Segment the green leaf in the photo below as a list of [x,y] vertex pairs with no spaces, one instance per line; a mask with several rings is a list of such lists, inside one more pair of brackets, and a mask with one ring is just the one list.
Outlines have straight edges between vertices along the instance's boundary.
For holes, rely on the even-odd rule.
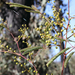
[[40,11],[33,5],[32,4],[32,8],[37,11]]
[[25,9],[26,12],[31,12],[36,13],[40,13],[40,11],[29,10]]
[[7,2],[5,3],[10,5],[10,7],[20,7],[30,9],[34,9],[28,6],[23,5],[18,3],[9,3]]
[[41,43],[46,44],[44,40],[39,40]]
[[[36,13],[40,13],[39,9],[38,11],[33,5],[33,8],[32,8],[28,6],[23,5],[18,3],[9,3],[7,2],[5,3],[10,5],[10,7],[19,7],[23,8],[31,9],[33,10],[27,10],[25,9],[25,11],[30,12]],[[37,11],[34,11],[34,7],[36,10]]]
[[53,37],[56,39],[61,41],[62,42],[67,40],[63,39],[62,39],[58,37]]
[[44,47],[38,46],[36,47],[31,47],[20,50],[22,53],[24,51],[23,55],[24,55],[32,51],[43,48]]
[[75,41],[71,40],[69,40],[67,41],[74,42],[75,42]]
[[69,47],[65,49],[64,49],[57,54],[52,58],[51,59],[46,65],[47,65],[47,68],[58,56],[62,54],[69,49],[71,48]]
[[68,62],[71,57],[74,53],[73,51],[72,53],[70,53],[68,57],[67,57],[65,61],[64,66],[66,68]]

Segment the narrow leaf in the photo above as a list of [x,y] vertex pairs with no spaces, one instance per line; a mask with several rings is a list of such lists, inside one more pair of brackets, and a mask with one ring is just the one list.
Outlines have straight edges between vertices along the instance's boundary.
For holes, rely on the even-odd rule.
[[41,43],[46,44],[43,40],[39,40]]
[[62,41],[60,42],[67,41],[64,39],[62,39],[58,37],[54,37],[55,39],[60,40]]
[[11,3],[7,2],[5,3],[10,5],[10,7],[21,7],[23,8],[34,9],[28,6],[23,5],[18,3]]
[[65,49],[64,49],[57,54],[52,58],[51,59],[46,65],[47,65],[47,68],[58,56],[62,54],[69,49],[71,48],[69,47]]
[[26,12],[31,12],[36,13],[40,13],[40,11],[28,10],[25,9]]
[[69,40],[67,41],[74,42],[75,42],[75,41],[71,40]]
[[33,47],[31,47],[25,48],[20,50],[20,52],[22,52],[32,49],[39,48],[39,49],[43,47],[39,46],[35,47],[37,46]]
[[35,50],[43,48],[40,46],[36,46],[38,47],[31,47],[20,50],[21,52],[24,51],[23,55],[24,55],[30,52]]
[[66,68],[68,62],[71,57],[74,53],[73,51],[72,53],[70,53],[68,57],[67,57],[65,61],[64,66]]
[[21,48],[20,52],[23,52],[32,48],[30,47],[22,49]]
[[33,5],[32,4],[32,8],[37,11],[40,11]]
[[36,47],[32,47],[31,49],[26,50],[23,54],[24,55],[32,51],[37,50],[43,48],[40,46]]

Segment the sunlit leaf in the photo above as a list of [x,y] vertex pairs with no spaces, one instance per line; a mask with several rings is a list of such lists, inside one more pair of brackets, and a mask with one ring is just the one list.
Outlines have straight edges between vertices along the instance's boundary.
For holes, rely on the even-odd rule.
[[67,41],[74,42],[75,42],[75,41],[71,40],[69,40]]
[[26,12],[31,12],[36,13],[40,13],[40,11],[29,10],[25,9]]
[[41,43],[46,44],[43,40],[39,40]]
[[70,53],[68,57],[67,57],[65,61],[64,66],[66,68],[68,62],[71,57],[74,53],[73,51],[72,53]]
[[20,50],[22,53],[23,51],[23,55],[24,55],[32,51],[37,50],[42,48],[44,47],[38,46],[36,47],[31,47]]
[[61,41],[62,42],[67,40],[63,39],[62,39],[58,37],[53,37],[56,39]]
[[51,59],[46,65],[47,65],[47,68],[58,56],[62,54],[69,49],[71,48],[69,47],[65,49],[64,49],[61,51],[56,55],[52,58]]
[[37,11],[39,10],[33,5],[32,4],[32,8]]
[[10,5],[10,7],[20,7],[30,9],[34,9],[28,6],[17,3],[9,3],[7,2],[5,3]]

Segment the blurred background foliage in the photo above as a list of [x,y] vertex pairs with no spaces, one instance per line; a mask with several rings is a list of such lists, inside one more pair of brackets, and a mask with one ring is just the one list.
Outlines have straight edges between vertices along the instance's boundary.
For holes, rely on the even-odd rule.
[[[42,19],[42,15],[33,13],[29,13],[27,12],[22,8],[14,7],[10,8],[9,5],[8,5],[4,2],[8,2],[19,3],[25,5],[30,6],[34,5],[41,13],[45,13],[44,12],[46,8],[46,3],[49,1],[47,0],[0,0],[0,14],[1,18],[5,19],[2,21],[0,21],[1,24],[1,22],[3,23],[7,26],[8,23],[8,26],[10,30],[15,37],[16,40],[19,34],[20,35],[22,34],[17,30],[24,27],[22,27],[22,24],[26,24],[27,25],[26,28],[28,27],[29,28],[26,32],[25,30],[25,33],[27,37],[30,36],[30,39],[28,40],[25,38],[20,39],[19,44],[20,49],[26,48],[27,46],[27,44],[26,43],[22,43],[23,39],[24,40],[31,44],[31,46],[40,46],[40,45],[44,47],[45,47],[47,48],[45,50],[37,52],[34,52],[34,55],[32,56],[32,60],[38,71],[40,75],[46,75],[46,72],[49,75],[51,74],[56,75],[60,75],[61,69],[61,63],[59,62],[54,62],[48,67],[46,67],[46,63],[48,62],[49,58],[49,54],[51,54],[51,47],[48,47],[39,41],[41,38],[38,31],[35,30],[35,28],[39,27],[39,29],[42,25],[42,29],[44,28],[46,20],[44,19]],[[13,60],[14,60],[14,56],[15,55],[11,54],[6,53],[8,54],[1,53],[0,56],[0,75],[11,75],[9,74],[14,75],[30,75],[28,74],[30,73],[26,72],[23,74],[21,74],[21,71],[25,68],[23,68],[18,65],[17,66]],[[10,47],[14,50],[17,50],[17,46],[13,40],[10,34],[4,27],[0,27],[0,39],[1,39],[4,46],[8,45]],[[70,66],[71,71],[72,75],[74,74],[74,66],[72,65],[71,64],[74,63],[74,58],[72,58],[70,62]],[[23,62],[27,63],[26,65],[27,69],[31,66],[30,63],[29,63],[25,60],[23,59],[21,60],[23,64]],[[64,5],[63,5],[63,1],[61,0],[54,0],[59,3],[56,4],[59,4],[59,8],[60,6],[61,5],[66,6]],[[50,33],[52,35],[54,33],[53,29]],[[4,22],[7,21],[7,23],[6,25]],[[45,16],[49,18],[49,15]],[[28,57],[28,55],[25,56]],[[62,13],[61,11],[62,16],[64,13],[62,15]],[[65,73],[64,75],[66,75]],[[64,11],[65,13],[65,10]]]

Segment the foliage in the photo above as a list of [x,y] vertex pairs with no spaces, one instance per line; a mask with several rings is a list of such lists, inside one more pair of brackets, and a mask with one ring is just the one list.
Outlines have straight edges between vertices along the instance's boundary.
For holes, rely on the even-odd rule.
[[[40,69],[38,71],[37,67],[39,67],[38,65],[42,63],[38,62],[40,63],[37,65],[34,64],[33,60],[34,62],[34,58],[33,56],[35,56],[35,52],[32,51],[38,50],[39,51],[37,52],[42,51],[48,48],[49,45],[52,44],[57,47],[55,48],[57,49],[58,47],[56,46],[60,46],[60,42],[63,42],[64,40],[65,44],[65,49],[61,51],[50,60],[49,61],[46,57],[47,61],[47,62],[44,61],[42,62],[46,64],[44,65],[46,68],[43,67],[43,72],[45,68],[46,70],[48,66],[56,59],[59,55],[64,54],[64,58],[61,75],[63,75],[63,71],[64,65],[65,67],[70,58],[74,53],[74,52],[69,55],[65,61],[65,57],[65,56],[72,51],[75,47],[70,44],[70,40],[72,42],[70,39],[71,36],[72,37],[74,34],[73,30],[75,29],[72,29],[71,31],[69,23],[70,19],[70,15],[68,11],[68,17],[69,15],[68,20],[68,24],[65,28],[64,24],[66,23],[64,18],[61,19],[59,15],[61,14],[58,14],[62,11],[61,10],[60,8],[59,11],[57,11],[55,6],[54,5],[53,3],[53,9],[52,7],[53,12],[53,16],[51,16],[48,18],[45,17],[46,14],[45,13],[43,14],[33,6],[33,8],[32,8],[28,6],[23,5],[16,3],[6,3],[10,5],[10,7],[18,7],[25,8],[25,11],[30,12],[37,13],[41,14],[42,18],[45,22],[45,23],[38,28],[39,27],[35,28],[36,32],[37,32],[41,33],[39,34],[41,38],[40,37],[40,41],[44,43],[44,45],[40,47],[41,46],[33,46],[26,41],[22,41],[22,42],[27,44],[28,47],[24,49],[21,50],[19,47],[18,43],[21,38],[27,38],[25,39],[29,40],[30,36],[28,36],[24,33],[28,30],[28,27],[26,27],[26,24],[21,26],[24,27],[19,29],[19,30],[22,34],[22,35],[17,37],[17,41],[16,39],[10,31],[9,28],[4,24],[7,24],[7,22],[3,23],[3,21],[0,25],[0,26],[6,28],[11,34],[11,35],[13,38],[16,44],[17,44],[18,50],[14,50],[10,47],[7,45],[5,46],[3,42],[0,40],[0,46],[1,50],[0,52],[4,52],[4,54],[6,54],[10,53],[15,55],[17,56],[13,56],[15,57],[11,59],[17,64],[15,65],[20,65],[22,68],[22,73],[27,72],[31,74],[31,75],[35,74],[36,75],[38,74],[39,75]],[[69,38],[68,36],[67,38],[67,33],[70,31],[73,33]],[[61,29],[61,30],[59,33],[58,31],[55,27],[55,26],[59,26]],[[66,48],[66,44],[68,42],[72,47],[70,48]],[[62,36],[62,33],[65,29],[66,31],[66,33],[64,35],[66,35],[66,38],[63,37],[65,36]],[[54,35],[55,36],[51,35],[51,32],[53,29],[55,33]],[[23,63],[22,64],[21,59],[25,59],[25,62]],[[27,68],[27,65],[29,65],[32,67]],[[27,57],[23,55],[28,54],[28,57]],[[44,74],[46,73],[46,75],[48,75],[48,72],[45,72]],[[68,50],[68,51],[66,54],[65,51],[66,51]],[[60,41],[58,44],[57,41]],[[55,21],[53,20],[54,18],[55,20]],[[37,57],[36,60],[38,59]],[[23,50],[23,54],[22,52]],[[31,58],[33,57],[33,59]],[[51,74],[50,72],[49,74]],[[3,28],[2,29],[3,31]],[[37,53],[36,54],[37,56]],[[64,63],[65,62],[65,65]],[[47,67],[46,66],[47,64]]]

